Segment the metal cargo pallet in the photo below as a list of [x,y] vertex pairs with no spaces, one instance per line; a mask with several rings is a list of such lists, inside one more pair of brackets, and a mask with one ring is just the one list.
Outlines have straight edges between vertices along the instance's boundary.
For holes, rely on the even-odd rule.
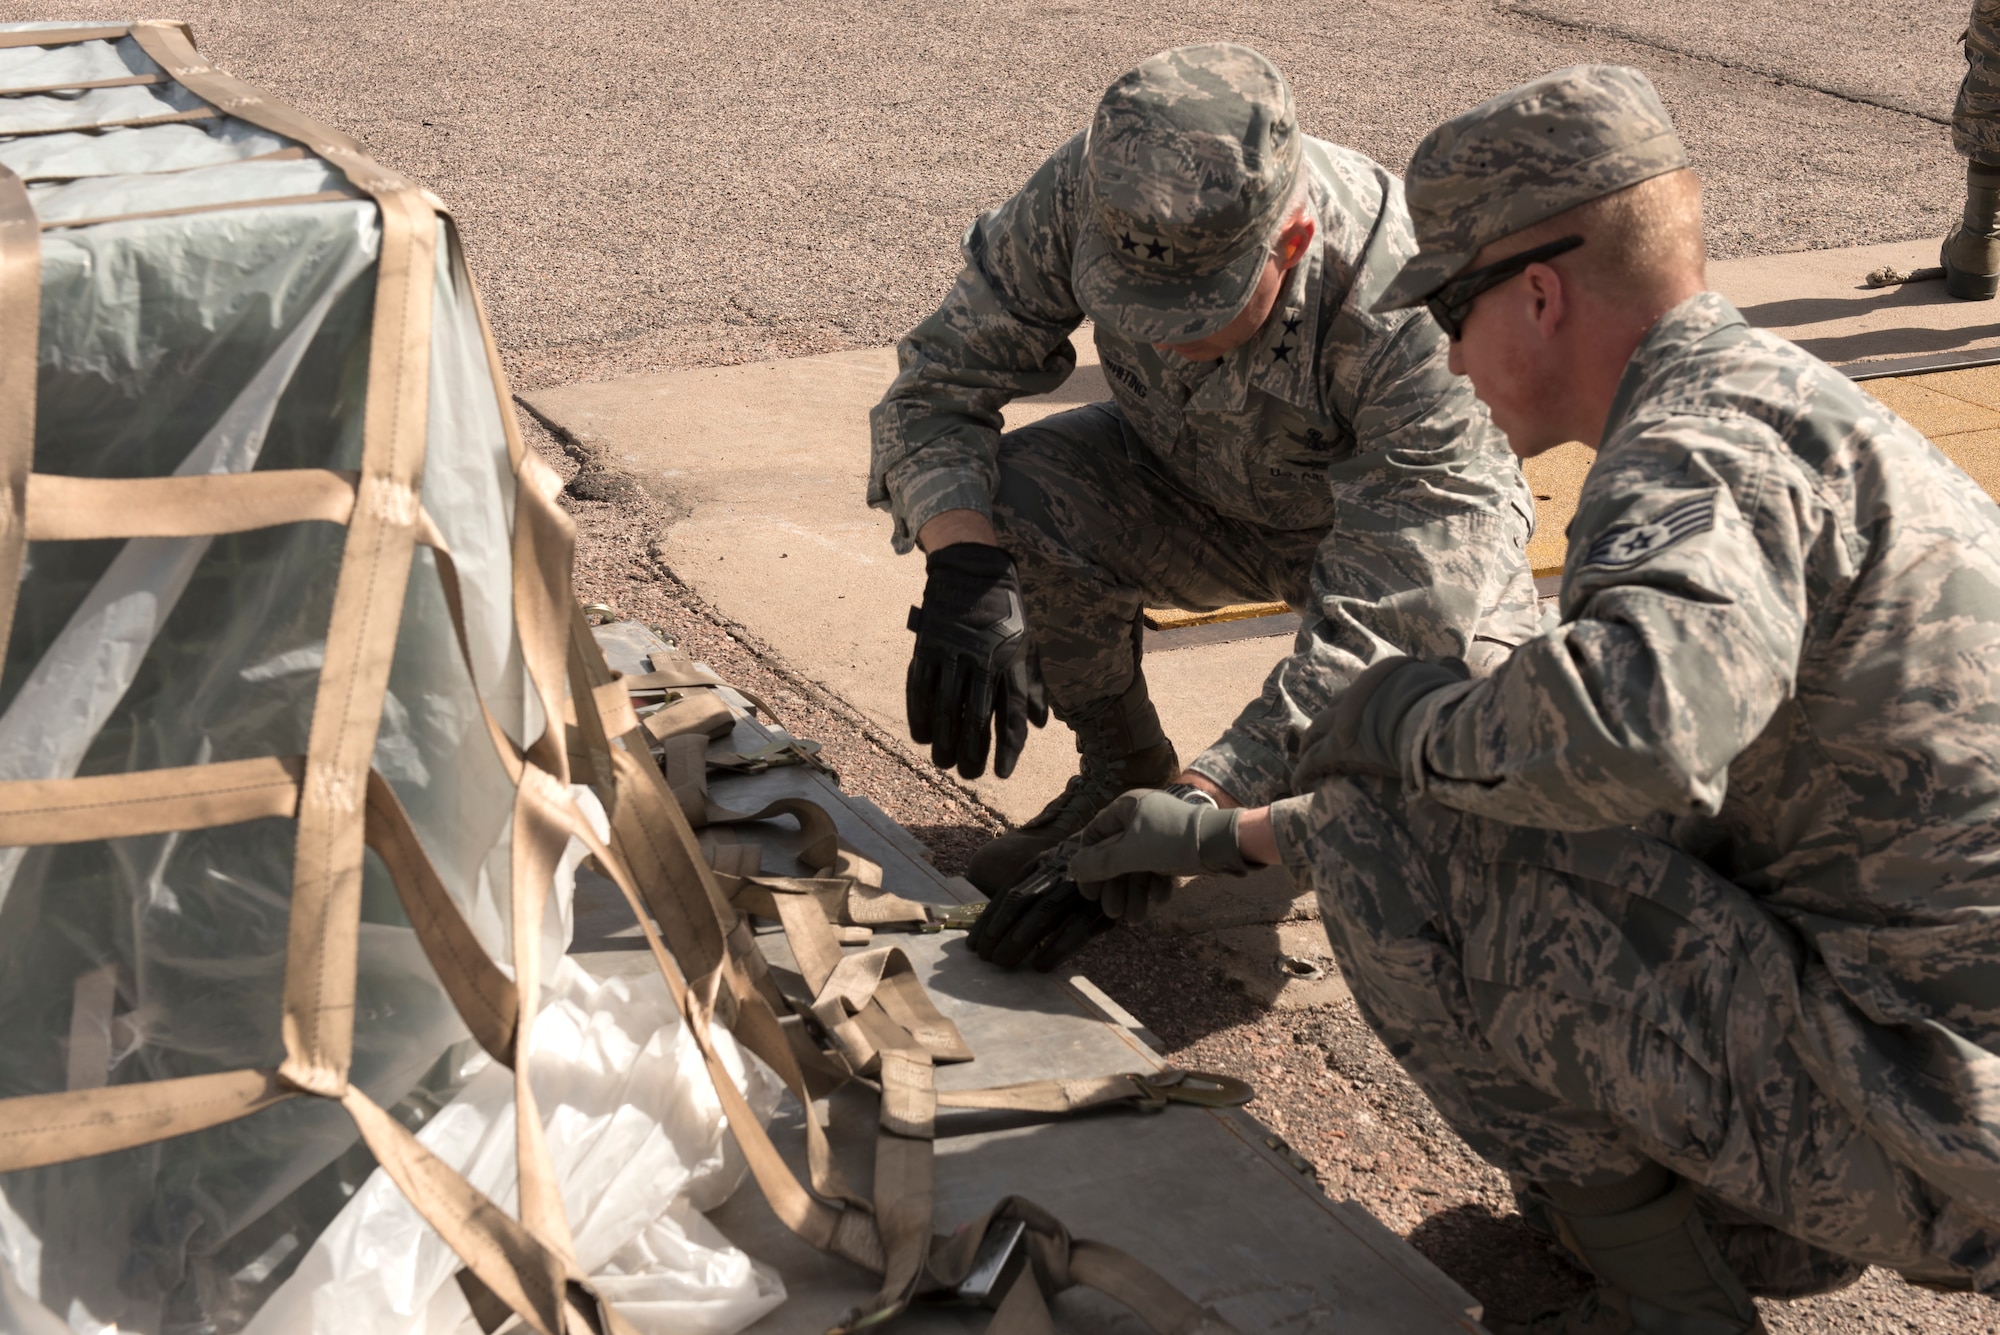
[[[1125,1249],[1245,1332],[1393,1332],[1397,1335],[1478,1331],[1479,1304],[1357,1203],[1329,1199],[1310,1175],[1294,1168],[1271,1131],[1241,1109],[1174,1104],[1154,1115],[1119,1109],[1052,1120],[986,1112],[940,1112],[936,1150],[936,1227],[942,1231],[972,1220],[1006,1194],[1025,1196],[1059,1216],[1072,1231]],[[1166,1068],[1144,1028],[1080,974],[1006,973],[973,957],[959,931],[895,934],[943,1014],[957,1024],[977,1059],[936,1070],[939,1090]],[[949,906],[982,900],[970,884],[938,874],[921,844],[871,801],[842,792],[831,776],[803,765],[711,778],[717,803],[750,812],[783,797],[808,797],[832,815],[843,838],[883,867],[883,889],[912,899]],[[874,1277],[812,1248],[785,1229],[748,1181],[710,1218],[734,1243],[782,1274],[788,1302],[750,1329],[757,1335],[820,1335],[876,1289]],[[588,955],[592,972],[648,972],[655,968],[616,888],[585,870],[578,878],[573,954]],[[1129,1310],[1081,1287],[1051,1303],[1058,1330],[1079,1335],[1144,1335],[1147,1329]],[[854,1181],[870,1180],[874,1118],[865,1113],[833,1119],[835,1152]],[[790,736],[724,688],[739,716],[733,733],[714,748],[747,756]],[[797,832],[788,820],[730,827],[761,845],[767,873],[804,874],[791,855]],[[894,1328],[919,1333],[981,1331],[989,1313],[942,1306],[913,1309]],[[796,1170],[804,1174],[803,1111],[788,1097],[773,1120],[772,1135]],[[619,641],[603,637],[612,667],[637,676],[648,666]],[[791,969],[783,933],[771,929],[758,938],[775,971]]]

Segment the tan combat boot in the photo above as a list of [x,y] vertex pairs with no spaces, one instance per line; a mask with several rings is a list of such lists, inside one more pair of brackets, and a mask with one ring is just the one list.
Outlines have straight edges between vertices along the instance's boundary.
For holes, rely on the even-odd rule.
[[1967,196],[1961,223],[1944,242],[1941,253],[1948,293],[1957,299],[1992,300],[2000,289],[2000,168],[1969,161],[1967,171]]
[[1122,792],[1139,787],[1157,787],[1176,780],[1181,768],[1149,697],[1143,672],[1136,672],[1131,686],[1120,696],[1093,702],[1069,717],[1058,714],[1075,732],[1081,772],[1070,779],[1063,792],[1023,826],[1000,836],[974,854],[968,864],[967,879],[990,898],[1018,883],[1038,856],[1081,829]]
[[1699,1217],[1691,1185],[1658,1165],[1649,1165],[1634,1176],[1608,1186],[1589,1188],[1547,1182],[1536,1193],[1565,1245],[1595,1273],[1600,1286],[1574,1306],[1522,1323],[1488,1322],[1497,1335],[1762,1335],[1764,1328],[1750,1295],[1720,1256]]

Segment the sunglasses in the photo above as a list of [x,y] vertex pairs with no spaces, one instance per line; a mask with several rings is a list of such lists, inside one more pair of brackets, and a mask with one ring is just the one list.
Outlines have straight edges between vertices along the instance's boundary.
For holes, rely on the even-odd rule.
[[1583,245],[1584,237],[1569,236],[1519,253],[1462,274],[1449,281],[1424,302],[1430,312],[1452,341],[1458,341],[1462,334],[1462,324],[1477,296],[1516,276],[1532,264],[1544,261]]

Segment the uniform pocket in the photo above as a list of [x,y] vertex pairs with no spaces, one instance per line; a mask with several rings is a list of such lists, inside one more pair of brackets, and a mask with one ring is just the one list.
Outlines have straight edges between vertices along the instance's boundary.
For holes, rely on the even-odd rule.
[[1725,1013],[1744,955],[1733,947],[1740,911],[1758,912],[1746,893],[1674,849],[1628,829],[1575,834],[1522,829],[1511,833],[1492,868],[1490,891],[1467,909],[1466,974],[1509,989],[1598,1006],[1642,1020],[1713,1076],[1725,1070],[1725,1037],[1714,1026]]

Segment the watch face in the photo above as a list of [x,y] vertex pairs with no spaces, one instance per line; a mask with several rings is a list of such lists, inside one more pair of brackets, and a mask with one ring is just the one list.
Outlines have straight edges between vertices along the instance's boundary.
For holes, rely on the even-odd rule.
[[1219,804],[1212,795],[1192,785],[1176,782],[1164,786],[1162,791],[1170,793],[1188,803],[1219,808]]

